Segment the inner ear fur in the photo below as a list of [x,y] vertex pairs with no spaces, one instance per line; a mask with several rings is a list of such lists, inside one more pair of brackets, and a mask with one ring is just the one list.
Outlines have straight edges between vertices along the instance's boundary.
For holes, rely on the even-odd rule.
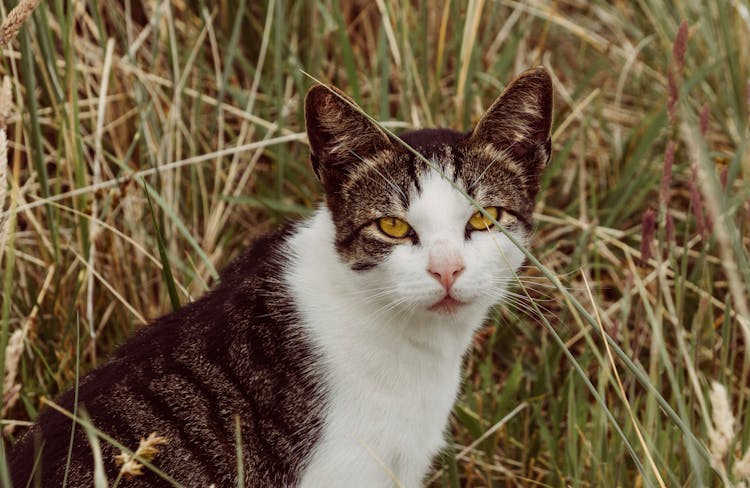
[[313,169],[328,193],[334,192],[352,166],[390,146],[390,139],[378,126],[357,110],[355,102],[345,94],[333,86],[317,85],[308,90],[305,100],[305,109],[306,129],[310,145]]
[[553,97],[552,79],[544,67],[539,66],[521,73],[508,85],[481,118],[472,132],[469,140],[473,145],[490,144],[494,150],[504,152],[516,161],[535,171],[541,170],[549,160],[550,152],[550,132],[552,119]]

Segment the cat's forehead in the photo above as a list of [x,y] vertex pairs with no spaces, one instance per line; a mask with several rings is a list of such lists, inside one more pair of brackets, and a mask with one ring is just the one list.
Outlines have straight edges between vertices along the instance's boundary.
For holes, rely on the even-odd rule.
[[440,172],[434,169],[427,172],[421,179],[421,190],[413,189],[407,214],[407,220],[421,236],[429,235],[438,238],[442,235],[456,231],[463,236],[463,232],[467,219],[474,211],[472,206],[465,196],[460,185],[453,179],[453,168],[446,168],[446,172]]
[[351,167],[343,184],[338,209],[350,214],[354,223],[361,223],[385,214],[404,217],[415,202],[415,197],[421,196],[426,181],[432,181],[434,174],[441,175],[482,205],[501,206],[525,215],[533,209],[533,198],[529,196],[521,166],[504,151],[494,149],[490,146],[469,144],[465,134],[445,129],[427,129],[401,134],[401,138],[423,157],[418,156],[398,143],[366,157],[360,157],[358,164]]
[[[398,136],[406,144],[394,143],[388,148],[367,156],[355,155],[360,163],[350,170],[347,181],[344,185],[345,193],[358,194],[370,185],[372,190],[380,190],[384,185],[394,190],[397,188],[406,194],[414,187],[419,188],[421,180],[435,164],[442,169],[450,170],[454,167],[456,150],[462,141],[466,138],[465,134],[447,129],[422,129],[403,133]],[[406,146],[420,154],[424,159],[410,151]],[[425,159],[432,161],[432,165],[425,163]]]
[[448,145],[433,146],[427,151],[423,148],[417,150],[429,163],[404,148],[393,148],[381,151],[368,158],[360,158],[360,162],[349,174],[342,193],[346,198],[379,207],[388,206],[394,209],[404,210],[408,208],[413,195],[421,193],[424,179],[436,168],[440,172],[452,177],[456,175],[455,166],[454,148]]

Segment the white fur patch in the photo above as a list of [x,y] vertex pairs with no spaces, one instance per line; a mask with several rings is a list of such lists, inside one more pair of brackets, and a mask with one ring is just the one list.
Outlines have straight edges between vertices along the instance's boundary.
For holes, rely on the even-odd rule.
[[[501,232],[474,232],[469,239],[465,239],[465,226],[474,209],[449,183],[435,172],[422,181],[422,194],[412,196],[407,218],[419,237],[419,244],[399,244],[383,262],[369,271],[353,271],[340,261],[333,244],[335,230],[328,210],[322,207],[289,241],[290,260],[284,276],[297,304],[305,328],[321,352],[329,398],[322,434],[300,479],[302,488],[420,486],[432,459],[443,445],[443,432],[459,388],[462,358],[475,330],[480,327],[491,305],[498,302],[524,256]],[[450,256],[461,255],[465,268],[450,289],[453,297],[463,303],[451,314],[428,310],[446,294],[442,286],[426,269],[433,245],[448,246]]]

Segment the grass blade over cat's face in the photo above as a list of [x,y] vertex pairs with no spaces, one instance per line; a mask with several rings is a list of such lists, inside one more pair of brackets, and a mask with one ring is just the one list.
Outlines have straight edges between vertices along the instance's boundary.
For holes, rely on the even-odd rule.
[[541,170],[549,159],[552,100],[551,78],[542,67],[524,73],[511,83],[468,134],[442,129],[412,131],[400,137],[434,164],[434,168],[413,155],[397,141],[392,140],[374,123],[353,107],[353,102],[334,89],[319,85],[311,88],[306,100],[306,118],[314,168],[327,192],[327,201],[336,229],[335,242],[338,253],[351,269],[363,273],[363,285],[390,291],[379,296],[383,302],[393,301],[395,311],[438,312],[451,315],[472,304],[478,313],[501,298],[504,286],[491,284],[507,282],[511,268],[519,266],[523,257],[506,238],[490,226],[477,230],[475,209],[450,183],[458,185],[481,205],[495,213],[499,222],[523,241],[531,228],[531,216]]

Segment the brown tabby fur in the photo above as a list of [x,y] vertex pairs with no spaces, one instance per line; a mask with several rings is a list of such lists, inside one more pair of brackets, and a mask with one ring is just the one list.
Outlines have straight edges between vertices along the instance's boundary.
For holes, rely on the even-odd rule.
[[[294,299],[283,280],[283,268],[289,261],[286,244],[298,224],[289,224],[273,234],[261,239],[224,271],[219,285],[205,296],[146,327],[116,351],[110,361],[83,378],[78,390],[78,401],[96,427],[129,448],[136,449],[139,439],[153,432],[168,439],[152,462],[183,485],[192,487],[237,486],[235,417],[240,419],[245,487],[294,487],[318,439],[325,414],[327,389],[319,367],[322,352],[316,349],[302,328]],[[420,178],[431,168],[336,95],[346,96],[328,87],[315,86],[306,97],[306,118],[314,169],[326,191],[326,202],[337,231],[331,237],[342,261],[358,272],[377,266],[396,244],[374,237],[373,220],[383,215],[401,216],[407,211],[411,192],[420,190]],[[550,77],[542,67],[524,73],[508,87],[471,132],[463,133],[445,129],[429,129],[403,133],[401,137],[479,200],[490,199],[504,210],[503,225],[529,230],[540,171],[550,157],[549,139],[552,93]],[[66,468],[72,421],[48,407],[15,447],[9,459],[14,486],[22,487],[35,480],[45,487],[60,486]],[[88,487],[93,485],[93,460],[91,447],[81,427],[76,425],[67,479],[70,487]],[[119,467],[113,462],[118,451],[106,442],[100,442],[107,479],[116,479]],[[146,468],[143,475],[127,480],[123,487],[167,486],[166,482]],[[75,392],[69,390],[55,402],[72,412]]]

